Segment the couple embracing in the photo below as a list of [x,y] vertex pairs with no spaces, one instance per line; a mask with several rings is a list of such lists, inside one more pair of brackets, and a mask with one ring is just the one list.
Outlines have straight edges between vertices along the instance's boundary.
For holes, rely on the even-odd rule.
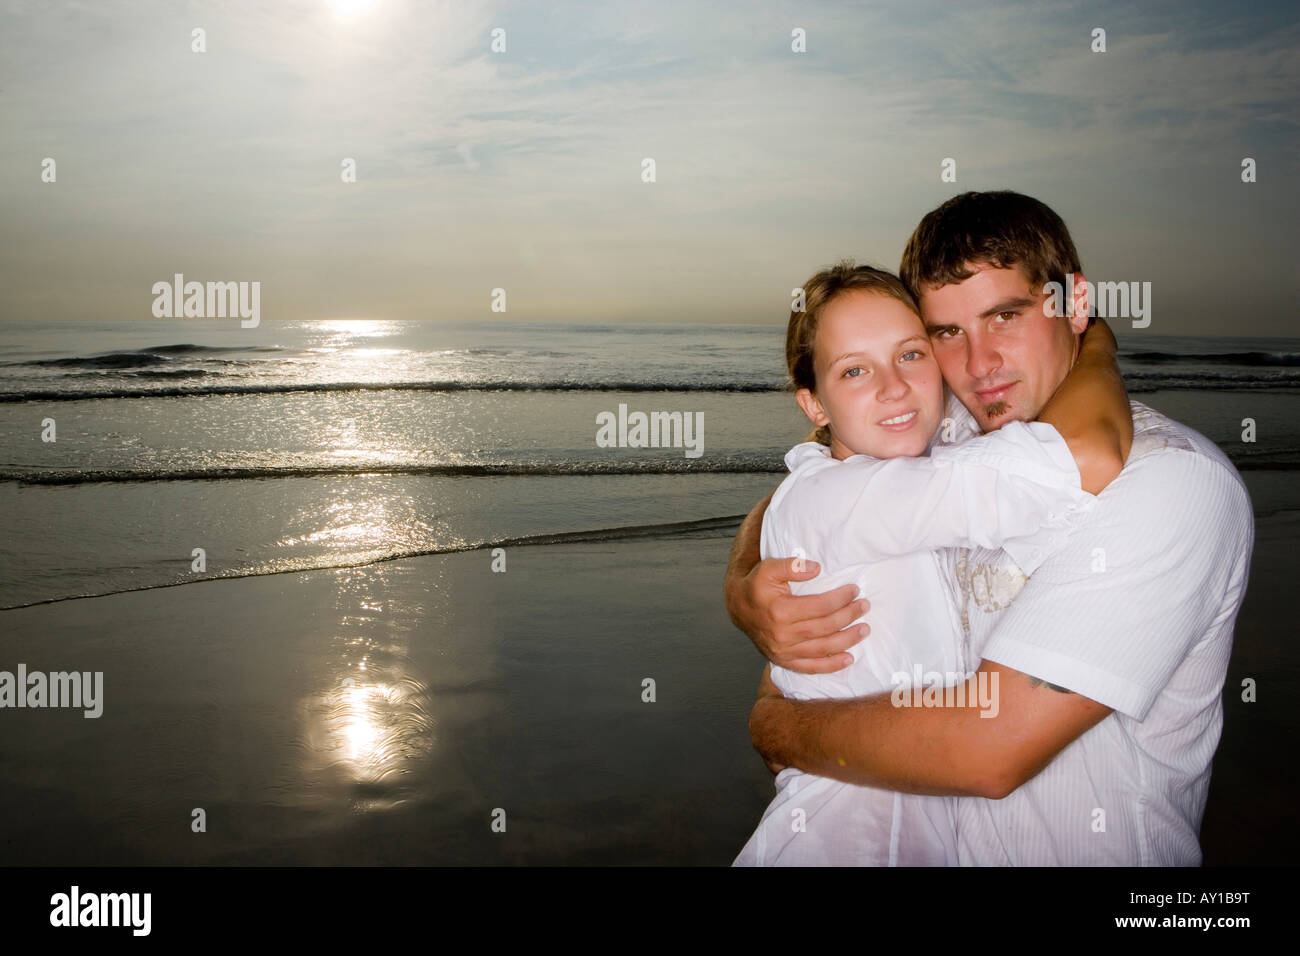
[[[1088,284],[1063,220],[1041,202],[1009,191],[958,195],[924,217],[905,248],[899,275],[847,262],[811,277],[788,326],[785,356],[798,403],[817,431],[785,456],[790,475],[748,517],[737,534],[724,589],[729,614],[769,661],[749,722],[753,743],[776,776],[777,794],[735,862],[739,865],[1199,865],[1199,833],[1223,717],[1222,696],[1236,617],[1246,590],[1254,531],[1250,499],[1237,471],[1212,441],[1125,395],[1110,329],[1091,315]],[[1050,283],[1061,283],[1069,306],[1062,315]]]

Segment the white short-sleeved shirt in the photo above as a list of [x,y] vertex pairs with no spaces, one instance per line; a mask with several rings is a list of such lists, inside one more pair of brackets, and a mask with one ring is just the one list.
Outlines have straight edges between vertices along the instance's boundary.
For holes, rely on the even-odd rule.
[[[960,618],[971,659],[993,661],[1090,698],[1115,711],[1068,746],[1042,772],[1002,800],[957,797],[958,846],[963,865],[1199,865],[1201,858],[1198,836],[1222,722],[1222,693],[1231,650],[1233,626],[1246,589],[1254,533],[1253,510],[1244,482],[1220,449],[1204,436],[1134,400],[1132,450],[1120,475],[1104,490],[1063,547],[1047,556],[1029,577],[1009,554],[981,546],[946,553],[957,592]],[[970,414],[954,398],[948,412],[958,422],[957,439],[978,431]]]
[[[821,563],[822,573],[814,580],[791,585],[797,593],[817,593],[854,581],[871,603],[872,637],[853,649],[854,664],[833,674],[805,675],[774,666],[771,677],[786,696],[799,699],[860,697],[918,682],[953,685],[967,674],[954,595],[943,563],[934,549],[959,543],[1002,547],[1021,556],[1029,570],[1068,539],[1068,532],[1097,500],[1082,490],[1076,463],[1060,434],[1046,423],[1015,423],[995,433],[969,439],[960,458],[951,446],[934,447],[931,457],[878,459],[858,455],[839,462],[819,443],[801,443],[785,456],[790,473],[774,494],[764,517],[761,539],[763,557],[801,555]],[[777,777],[778,794],[735,863],[742,865],[949,865],[959,863],[952,800],[848,785],[790,768]],[[792,817],[805,822],[801,830],[792,827]]]

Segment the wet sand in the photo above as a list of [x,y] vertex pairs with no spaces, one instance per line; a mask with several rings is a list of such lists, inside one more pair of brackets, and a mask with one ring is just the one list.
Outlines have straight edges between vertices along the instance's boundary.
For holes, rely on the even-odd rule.
[[[6,611],[3,669],[104,671],[104,716],[89,720],[73,709],[0,711],[0,862],[11,864],[729,864],[770,797],[770,778],[749,745],[746,718],[762,661],[726,618],[719,591],[730,531],[675,538],[517,548],[507,552],[506,573],[494,573],[488,551],[404,559],[359,568],[212,581]],[[1294,585],[1298,515],[1289,512],[1259,521],[1251,584],[1239,624],[1204,834],[1206,864],[1289,863],[1299,842],[1289,825],[1300,676],[1285,597]],[[1240,702],[1241,678],[1258,680],[1258,703]],[[204,810],[207,832],[194,832],[195,808]],[[643,701],[647,677],[654,680],[654,702]]]

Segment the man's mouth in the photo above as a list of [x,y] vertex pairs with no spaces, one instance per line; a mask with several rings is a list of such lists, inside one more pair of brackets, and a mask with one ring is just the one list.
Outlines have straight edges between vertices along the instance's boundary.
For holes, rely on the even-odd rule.
[[987,390],[976,390],[975,394],[980,403],[986,405],[1005,400],[1009,390],[1017,383],[1013,382]]
[[915,409],[911,411],[879,422],[877,423],[882,427],[891,431],[904,431],[911,427],[917,419],[918,413]]

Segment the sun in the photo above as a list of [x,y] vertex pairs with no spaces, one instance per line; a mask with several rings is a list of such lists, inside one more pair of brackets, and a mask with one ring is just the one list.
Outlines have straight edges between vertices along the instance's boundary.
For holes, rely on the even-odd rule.
[[338,15],[344,17],[350,17],[359,14],[363,12],[373,5],[374,0],[329,0],[330,4]]

